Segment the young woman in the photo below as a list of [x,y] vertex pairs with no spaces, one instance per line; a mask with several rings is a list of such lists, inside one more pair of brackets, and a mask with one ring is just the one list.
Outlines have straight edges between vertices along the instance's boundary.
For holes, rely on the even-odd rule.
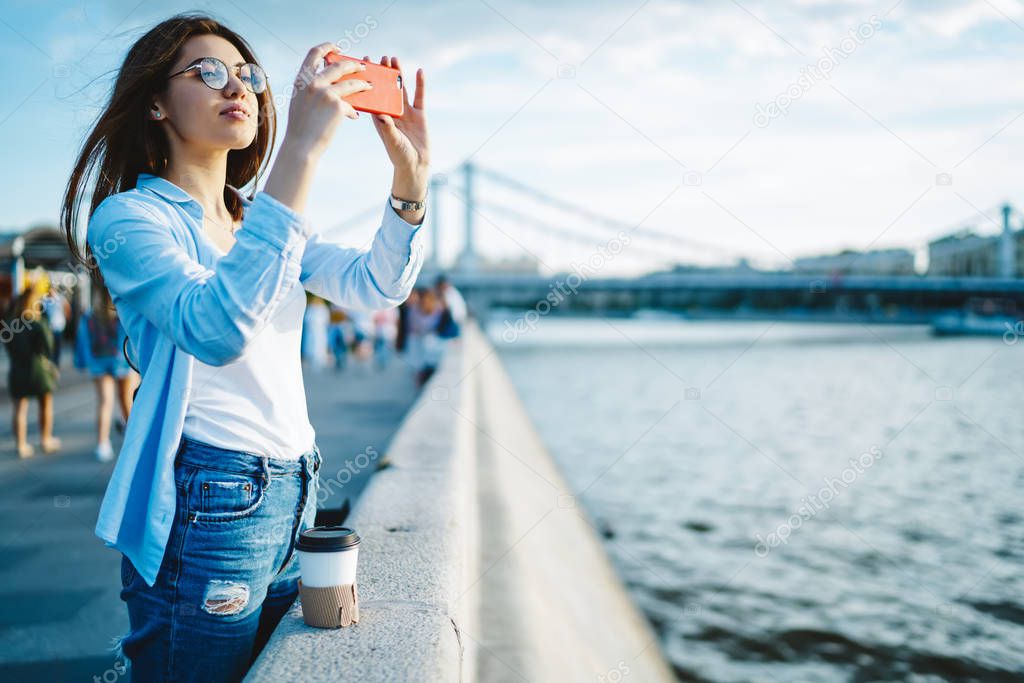
[[[349,59],[317,71],[333,44],[320,44],[308,51],[294,85],[286,133],[262,192],[254,190],[274,141],[274,104],[265,75],[246,41],[207,16],[180,15],[156,25],[131,47],[119,71],[111,99],[85,143],[67,188],[61,220],[72,249],[76,248],[74,228],[83,187],[93,178],[84,261],[95,264],[126,328],[129,354],[143,376],[113,474],[101,505],[96,534],[122,552],[121,579],[132,630],[118,642],[139,681],[231,681],[240,679],[297,593],[298,568],[293,550],[299,532],[314,523],[321,456],[307,415],[300,363],[300,336],[306,290],[344,307],[371,309],[397,306],[406,298],[422,265],[424,208],[429,166],[422,69],[417,72],[415,96],[401,119],[371,116],[394,170],[390,199],[382,197],[383,223],[367,251],[324,242],[303,216],[311,178],[339,123],[359,116],[343,98],[370,87],[363,79],[338,80],[361,69]],[[400,68],[398,59],[383,57],[380,63]],[[332,177],[341,184],[345,175],[334,167]],[[248,197],[235,188],[253,187]]]
[[76,367],[87,372],[93,378],[97,393],[97,444],[95,455],[100,462],[108,462],[114,458],[114,452],[110,440],[110,435],[114,403],[115,386],[120,408],[120,419],[126,424],[130,413],[134,389],[137,385],[137,374],[131,369],[121,351],[126,335],[108,291],[102,288],[96,288],[93,293],[92,308],[80,317],[75,342],[74,362]]

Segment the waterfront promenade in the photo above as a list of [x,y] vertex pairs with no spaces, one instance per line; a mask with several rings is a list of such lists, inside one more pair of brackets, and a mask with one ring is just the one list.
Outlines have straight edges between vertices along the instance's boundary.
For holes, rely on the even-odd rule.
[[[125,681],[109,649],[113,637],[127,630],[127,613],[119,595],[120,553],[104,546],[93,532],[100,501],[115,462],[103,464],[94,460],[94,389],[90,381],[64,365],[64,385],[55,398],[55,434],[63,439],[63,451],[50,457],[40,454],[21,462],[14,453],[10,424],[10,404],[4,389],[0,474],[0,508],[4,519],[0,541],[0,681]],[[392,435],[417,395],[410,369],[397,359],[382,373],[351,360],[347,371],[338,375],[330,368],[305,374],[309,412],[324,459],[323,471],[336,475],[350,459],[370,448],[379,453],[375,463],[385,459]],[[358,496],[373,468],[366,468],[353,476],[344,487],[335,485],[321,503],[317,521],[337,521],[346,498]],[[30,411],[30,441],[38,443],[35,404]],[[113,434],[115,450],[121,437]]]

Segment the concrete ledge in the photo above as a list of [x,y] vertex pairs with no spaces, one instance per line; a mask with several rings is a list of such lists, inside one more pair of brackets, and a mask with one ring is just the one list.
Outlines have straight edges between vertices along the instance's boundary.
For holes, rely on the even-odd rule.
[[348,522],[362,537],[359,571],[360,623],[337,631],[306,627],[298,603],[287,613],[245,680],[252,682],[287,680],[430,681],[508,681],[633,680],[651,682],[675,680],[650,626],[629,599],[589,519],[542,444],[496,354],[478,327],[470,322],[459,340],[450,344],[442,364],[407,415],[388,452],[393,466],[374,474]]
[[361,601],[359,623],[336,631],[315,632],[302,623],[300,612],[289,612],[244,681],[458,681],[462,648],[451,620],[441,609],[425,604],[379,601]]

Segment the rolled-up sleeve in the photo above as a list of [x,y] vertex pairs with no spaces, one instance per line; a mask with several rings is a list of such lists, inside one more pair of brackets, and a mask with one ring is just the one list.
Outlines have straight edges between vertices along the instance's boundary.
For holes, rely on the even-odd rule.
[[183,237],[156,209],[139,200],[119,194],[109,197],[97,207],[90,219],[86,237],[105,283],[112,294],[154,324],[180,348],[208,365],[222,365],[237,358],[274,312],[283,298],[299,281],[303,251],[311,230],[305,218],[264,192],[258,192],[247,210],[233,248],[211,269],[194,260],[184,246]]
[[357,310],[377,310],[395,307],[405,301],[412,289],[423,264],[426,216],[419,225],[412,225],[400,217],[390,203],[386,201],[382,222],[368,249],[355,248],[324,240],[317,234],[310,235],[303,253],[301,281],[305,289],[339,306]]

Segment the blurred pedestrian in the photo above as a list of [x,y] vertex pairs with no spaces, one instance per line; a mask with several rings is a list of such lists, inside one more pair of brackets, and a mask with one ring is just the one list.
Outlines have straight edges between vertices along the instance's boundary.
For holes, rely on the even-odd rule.
[[378,310],[373,313],[374,337],[373,357],[376,369],[382,370],[387,367],[395,340],[397,332],[398,314],[395,308]]
[[[466,318],[465,304],[461,297],[450,285],[446,287],[439,277],[439,284],[435,286],[435,292],[442,308],[442,312],[436,330],[440,339],[447,340],[459,337],[461,333],[461,327],[460,322]],[[449,307],[449,300],[455,301],[455,308]]]
[[435,287],[444,305],[450,313],[451,318],[456,325],[460,326],[465,320],[468,314],[467,306],[463,297],[457,288],[453,285],[445,274],[440,274],[435,281]]
[[336,371],[341,373],[347,366],[349,330],[351,324],[345,311],[340,306],[330,305],[328,336],[328,346],[334,358]]
[[129,417],[138,376],[129,366],[123,352],[126,334],[107,290],[94,290],[92,309],[84,313],[80,318],[75,341],[75,367],[88,372],[93,379],[97,392],[97,444],[94,456],[103,463],[115,458],[110,439],[115,387],[120,408],[120,424],[126,424]]
[[318,370],[323,368],[327,361],[327,348],[330,313],[326,303],[323,299],[312,294],[307,294],[307,303],[303,318],[302,341],[303,355],[313,368]]
[[418,294],[418,305],[410,309],[409,334],[407,342],[409,350],[408,360],[416,372],[416,385],[422,387],[431,377],[440,361],[443,350],[443,343],[438,334],[438,329],[444,310],[435,290],[430,288],[422,288]]
[[36,397],[39,408],[40,446],[44,453],[53,453],[61,448],[61,440],[53,435],[53,394],[58,384],[59,370],[53,361],[53,334],[46,318],[42,313],[42,297],[39,287],[34,285],[29,287],[14,300],[5,315],[6,330],[3,338],[9,357],[8,390],[13,403],[12,430],[15,437],[18,456],[25,459],[34,455],[34,447],[27,442],[28,398]]
[[407,350],[407,344],[409,332],[410,312],[418,305],[421,288],[415,288],[411,292],[407,300],[398,307],[398,318],[395,343],[395,349],[397,353],[405,355]]
[[43,299],[43,310],[49,323],[54,339],[54,349],[52,359],[59,369],[61,362],[62,343],[68,316],[70,312],[70,305],[65,297],[51,285],[48,294]]
[[347,312],[352,324],[352,339],[351,350],[355,359],[360,362],[360,367],[365,368],[373,353],[373,345],[372,341],[373,329],[372,314],[368,311],[352,309]]

